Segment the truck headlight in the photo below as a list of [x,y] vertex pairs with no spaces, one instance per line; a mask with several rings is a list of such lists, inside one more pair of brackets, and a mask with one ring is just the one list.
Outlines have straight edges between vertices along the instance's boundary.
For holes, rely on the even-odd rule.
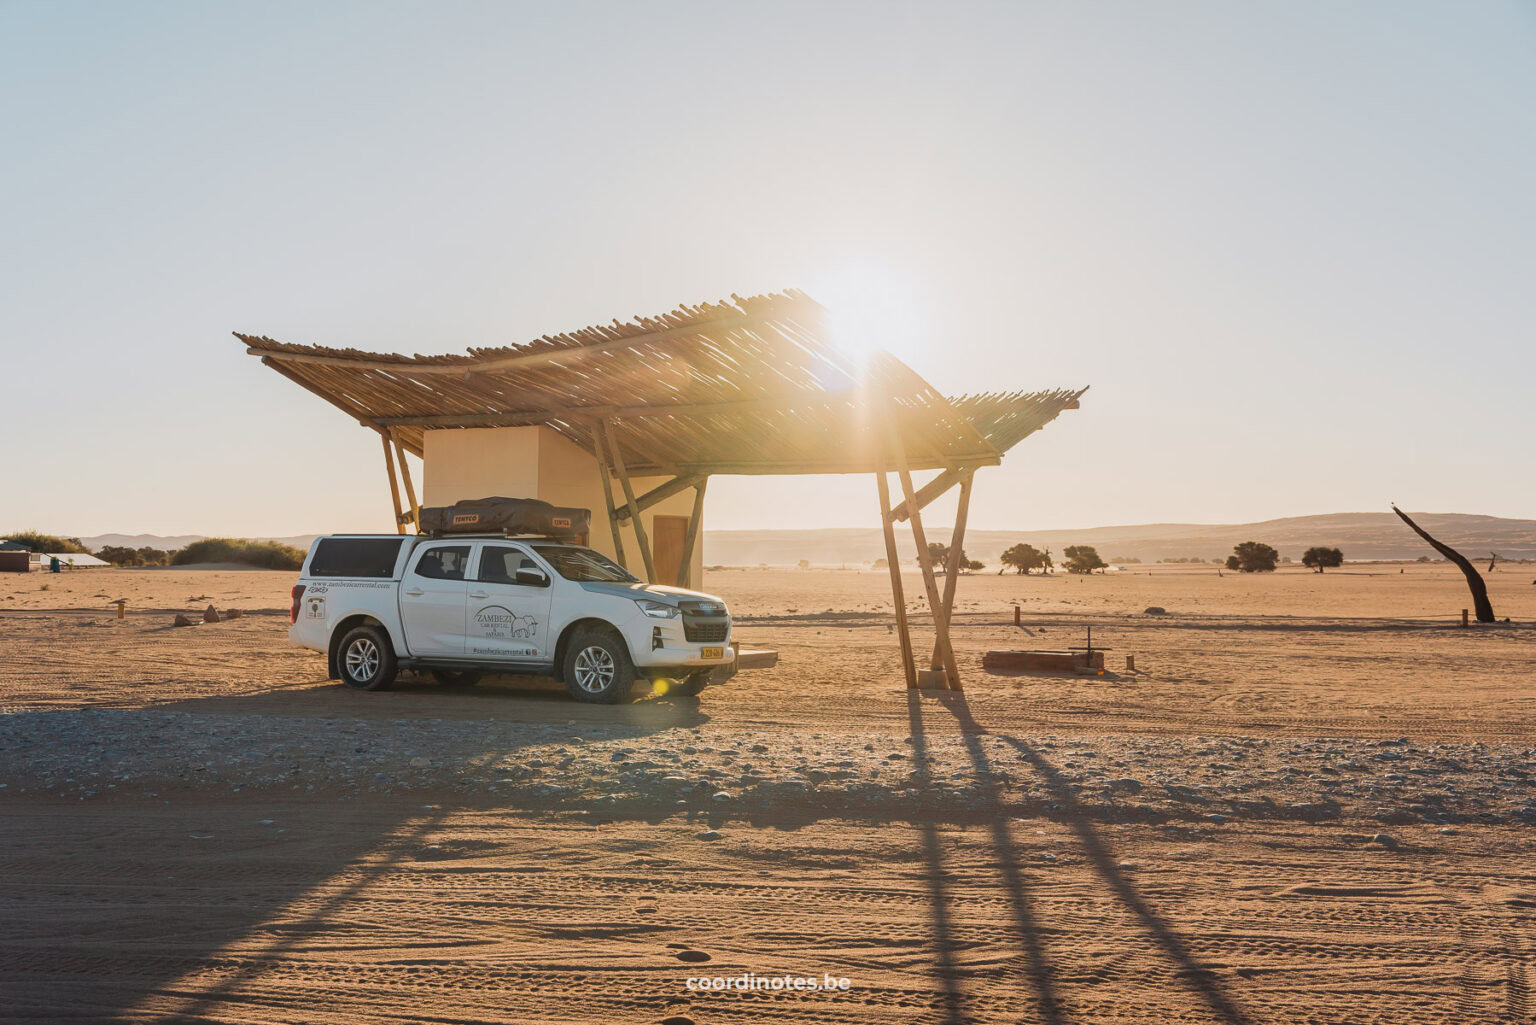
[[662,619],[671,619],[676,618],[681,614],[677,607],[652,600],[636,599],[636,603],[647,616]]

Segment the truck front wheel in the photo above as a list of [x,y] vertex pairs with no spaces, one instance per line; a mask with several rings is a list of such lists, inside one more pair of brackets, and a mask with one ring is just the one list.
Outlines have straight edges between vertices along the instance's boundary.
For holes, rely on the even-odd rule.
[[636,673],[624,641],[614,630],[600,628],[580,628],[572,637],[566,651],[563,668],[563,679],[570,694],[578,700],[591,703],[615,704],[624,700],[634,682]]
[[337,652],[337,662],[342,681],[350,688],[367,691],[387,689],[394,680],[397,669],[396,659],[385,631],[377,626],[364,625],[353,628],[342,637]]

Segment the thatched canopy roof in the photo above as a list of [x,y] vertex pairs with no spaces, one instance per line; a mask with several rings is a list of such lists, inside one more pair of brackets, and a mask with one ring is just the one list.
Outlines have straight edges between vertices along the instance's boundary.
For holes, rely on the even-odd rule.
[[425,429],[545,425],[592,452],[596,423],[606,420],[631,474],[871,473],[878,467],[880,434],[871,412],[894,407],[903,445],[914,470],[996,464],[1005,450],[1076,404],[1084,389],[980,394],[947,400],[898,359],[880,353],[862,373],[828,341],[826,310],[800,291],[789,292],[679,308],[673,313],[544,337],[524,345],[472,349],[466,354],[410,356],[288,344],[257,336],[236,335],[265,364],[369,426],[390,434],[419,455]]

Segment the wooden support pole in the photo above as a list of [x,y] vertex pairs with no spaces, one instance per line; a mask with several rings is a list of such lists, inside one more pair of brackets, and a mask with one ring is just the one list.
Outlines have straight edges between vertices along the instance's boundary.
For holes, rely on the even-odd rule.
[[[943,616],[946,632],[952,621],[952,613],[962,551],[968,516],[968,507],[972,489],[973,473],[966,473],[960,480],[960,491],[949,554],[943,598]],[[932,669],[939,669],[942,665],[940,650],[936,640],[930,663]]]
[[612,459],[620,480],[641,553],[647,582],[656,583],[653,555],[651,551],[649,539],[637,507],[633,488],[619,446],[615,440],[609,427],[605,423],[604,433]]
[[686,532],[681,562],[675,584],[679,587],[689,587],[691,583],[691,567],[693,556],[701,529],[705,491],[708,477],[700,479],[697,485],[692,512]]
[[628,569],[622,538],[622,533],[616,511],[611,488],[611,469],[607,451],[608,446],[604,421],[599,420],[594,424],[593,431],[594,448],[599,462],[600,484],[611,529],[616,558],[620,565]]
[[882,459],[876,474],[877,486],[888,566],[890,573],[904,675],[909,690],[917,690],[917,677],[905,606],[904,592],[900,572],[900,563],[894,533],[886,468]]
[[387,434],[381,431],[380,433],[393,503],[394,515],[394,524],[398,534],[405,534],[400,494],[397,479],[391,440]]
[[410,508],[412,520],[417,532],[421,531],[420,507],[414,487],[404,447],[398,436],[391,432],[401,476],[403,480],[406,495]]
[[936,644],[946,676],[947,689],[961,690],[958,670],[952,648],[947,624],[942,613],[942,602],[927,545],[926,536],[902,442],[893,412],[888,412],[886,419],[887,432],[906,503],[928,601],[935,622]]

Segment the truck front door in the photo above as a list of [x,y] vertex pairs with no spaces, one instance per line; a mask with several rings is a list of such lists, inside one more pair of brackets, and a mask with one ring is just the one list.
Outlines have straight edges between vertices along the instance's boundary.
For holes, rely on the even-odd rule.
[[[546,663],[552,659],[549,622],[552,588],[550,579],[521,546],[484,541],[481,545],[473,583],[468,590],[466,654],[470,657],[521,663]],[[519,582],[519,570],[524,570],[523,581]]]
[[418,549],[401,584],[400,605],[403,628],[411,654],[418,656],[463,658],[465,650],[466,609],[468,586],[466,574],[471,548],[469,544],[427,544]]

